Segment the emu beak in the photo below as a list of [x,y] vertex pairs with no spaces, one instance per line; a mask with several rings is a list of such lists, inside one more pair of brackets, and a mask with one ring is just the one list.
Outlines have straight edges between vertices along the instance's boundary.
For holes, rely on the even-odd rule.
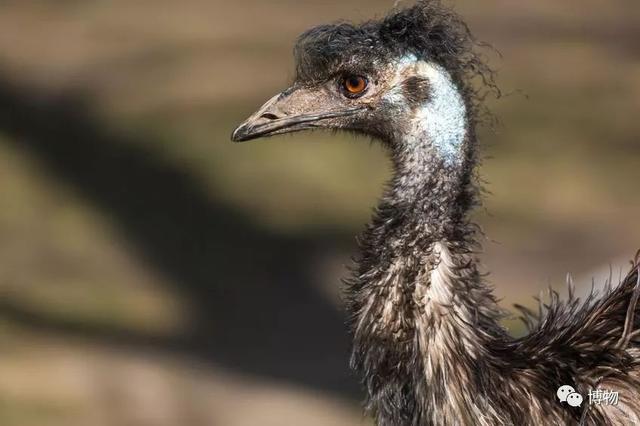
[[332,104],[331,100],[327,94],[321,91],[305,88],[297,88],[293,87],[275,96],[268,101],[256,112],[234,130],[230,140],[237,142],[241,142],[264,137],[322,127],[330,127],[330,119],[352,115],[364,110],[364,107],[354,107],[343,109],[332,109],[325,107]]

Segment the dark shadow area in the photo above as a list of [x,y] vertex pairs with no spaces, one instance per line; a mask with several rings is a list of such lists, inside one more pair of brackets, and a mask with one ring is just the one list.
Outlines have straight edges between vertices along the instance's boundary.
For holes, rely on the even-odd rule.
[[346,317],[314,290],[310,260],[320,253],[350,244],[351,236],[284,237],[259,228],[240,213],[215,202],[188,173],[145,149],[152,141],[138,141],[119,135],[91,113],[90,103],[83,96],[67,95],[51,97],[25,87],[19,87],[4,75],[0,75],[0,130],[48,167],[54,174],[114,220],[131,243],[151,266],[162,273],[189,302],[193,312],[193,327],[184,335],[164,337],[134,334],[126,330],[50,318],[7,303],[0,303],[0,316],[49,333],[87,338],[106,343],[188,354],[243,373],[293,382],[350,398],[359,398],[358,385],[348,369],[349,338],[344,323]]

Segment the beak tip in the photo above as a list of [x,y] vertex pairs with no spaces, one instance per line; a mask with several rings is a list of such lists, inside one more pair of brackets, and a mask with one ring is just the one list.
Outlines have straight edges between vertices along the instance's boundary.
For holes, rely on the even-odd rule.
[[245,126],[239,126],[239,127],[235,129],[231,135],[231,141],[236,143],[245,141],[246,139],[247,134]]

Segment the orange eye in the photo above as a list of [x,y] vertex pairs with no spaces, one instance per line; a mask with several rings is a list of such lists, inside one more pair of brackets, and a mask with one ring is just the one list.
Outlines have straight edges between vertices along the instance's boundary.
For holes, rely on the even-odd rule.
[[362,94],[367,87],[367,80],[361,76],[353,76],[349,76],[345,78],[343,82],[343,86],[347,95],[357,95]]

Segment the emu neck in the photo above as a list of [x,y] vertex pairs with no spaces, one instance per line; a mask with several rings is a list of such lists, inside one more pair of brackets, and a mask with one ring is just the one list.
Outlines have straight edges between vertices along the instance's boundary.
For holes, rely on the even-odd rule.
[[461,160],[453,164],[433,156],[432,148],[409,152],[393,152],[394,173],[390,188],[385,195],[381,208],[387,204],[395,208],[397,213],[403,216],[406,225],[420,231],[419,239],[424,242],[448,241],[452,243],[466,243],[470,229],[467,220],[467,215],[472,206],[476,203],[477,191],[471,182],[472,166]]
[[471,419],[480,410],[474,401],[463,400],[463,395],[474,395],[473,388],[481,392],[482,384],[476,381],[476,370],[489,362],[485,357],[491,341],[501,336],[497,321],[499,310],[491,291],[481,279],[473,252],[475,228],[468,220],[469,209],[475,204],[477,192],[472,182],[473,162],[471,136],[466,134],[453,161],[439,157],[429,133],[406,135],[413,149],[397,149],[393,151],[394,175],[389,188],[361,240],[361,253],[356,276],[350,286],[352,321],[354,340],[353,366],[364,374],[369,396],[369,406],[380,424],[440,423],[435,416]]

